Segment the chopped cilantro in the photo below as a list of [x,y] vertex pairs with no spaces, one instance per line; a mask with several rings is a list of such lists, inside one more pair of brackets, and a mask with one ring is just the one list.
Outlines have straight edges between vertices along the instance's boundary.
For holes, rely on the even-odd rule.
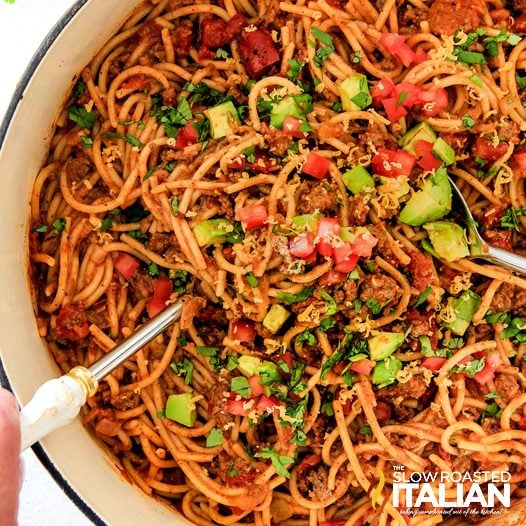
[[309,345],[315,345],[316,343],[316,338],[314,334],[308,329],[305,329],[304,331],[297,336],[296,340],[295,340],[297,344],[306,343]]
[[239,376],[231,379],[231,391],[235,393],[244,398],[248,397],[252,394],[252,390],[249,384],[247,379],[243,376]]
[[75,104],[68,107],[68,118],[81,128],[91,129],[96,121],[97,119],[97,114],[93,112],[89,112],[82,106]]
[[150,276],[155,277],[159,276],[160,274],[159,268],[157,264],[156,263],[152,263],[148,265],[148,272]]
[[288,62],[289,66],[289,70],[287,71],[287,75],[290,80],[294,81],[297,79],[301,72],[304,66],[304,63],[296,60],[294,59],[289,59]]
[[366,305],[374,315],[376,315],[380,313],[383,308],[383,304],[381,306],[375,298],[370,298],[366,300]]
[[405,101],[407,99],[408,95],[408,93],[402,91],[399,96],[396,104],[396,108],[400,107]]
[[126,219],[126,221],[132,223],[140,221],[149,215],[149,212],[144,208],[140,202],[135,202],[135,203],[126,208],[122,210],[122,212]]
[[229,52],[221,48],[218,48],[216,52],[216,57],[222,59],[227,59],[229,56]]
[[327,317],[320,320],[320,324],[317,329],[318,330],[322,332],[325,332],[332,328],[336,325],[336,321],[333,318]]
[[325,314],[328,316],[331,316],[337,313],[337,309],[338,310],[336,301],[334,299],[329,293],[322,289],[321,291],[320,289],[320,294],[325,301],[326,303],[326,310]]
[[194,367],[192,362],[188,358],[184,357],[182,361],[180,362],[170,364],[170,367],[175,374],[179,376],[184,376],[184,380],[186,385],[191,384]]
[[484,368],[486,362],[486,358],[482,357],[481,359],[474,359],[466,364],[462,364],[457,366],[452,371],[455,372],[466,374],[472,377],[479,372]]
[[113,226],[114,222],[113,218],[109,217],[107,217],[102,220],[100,228],[100,232],[102,233],[106,232]]
[[369,425],[365,425],[358,430],[358,433],[364,435],[371,435],[372,433],[371,427]]
[[319,41],[323,45],[316,48],[315,42],[309,41],[310,46],[316,49],[315,55],[313,59],[313,64],[321,69],[324,63],[333,52],[334,52],[335,48],[333,44],[333,40],[331,36],[318,28],[314,26],[311,26],[311,33],[314,38]]
[[520,222],[518,218],[520,216],[526,215],[526,207],[524,206],[517,209],[513,207],[508,208],[504,213],[501,218],[501,227],[519,231]]
[[152,113],[164,127],[167,136],[171,138],[177,137],[178,133],[177,126],[183,126],[193,117],[191,109],[187,99],[181,96],[178,96],[177,103],[177,107],[162,105],[162,98],[156,94],[152,96],[153,106]]
[[175,216],[177,217],[179,213],[179,198],[176,196],[174,196],[171,202],[171,208],[174,215]]
[[354,53],[351,59],[351,62],[354,64],[358,64],[363,58],[362,53],[358,51]]
[[518,87],[520,90],[524,90],[526,87],[526,76],[522,76],[516,75],[515,79]]
[[169,277],[173,282],[173,291],[176,293],[181,294],[185,292],[188,288],[190,284],[191,274],[186,271],[181,270],[177,269],[170,269],[168,273]]
[[487,393],[484,398],[487,400],[494,400],[500,398],[496,391],[492,391],[488,393]]
[[34,233],[35,232],[42,233],[47,233],[48,229],[47,225],[43,224],[40,224],[33,228]]
[[239,361],[237,357],[233,355],[228,355],[227,358],[226,368],[229,372],[233,370],[239,365]]
[[311,296],[314,290],[314,286],[310,286],[305,288],[296,294],[292,294],[284,292],[278,292],[276,297],[280,301],[289,304],[293,304],[298,303],[304,301]]
[[76,84],[74,88],[73,94],[76,99],[79,99],[84,94],[86,90],[86,86],[83,80],[79,79]]
[[133,231],[127,232],[128,235],[134,239],[144,244],[148,241],[148,236],[139,230],[137,230]]
[[64,230],[66,226],[66,222],[65,218],[61,217],[52,222],[53,229],[52,234],[55,236],[59,234]]
[[285,465],[289,464],[294,462],[294,458],[287,456],[280,455],[274,450],[270,448],[263,448],[260,452],[255,455],[257,458],[270,459],[278,475],[290,478],[290,474]]

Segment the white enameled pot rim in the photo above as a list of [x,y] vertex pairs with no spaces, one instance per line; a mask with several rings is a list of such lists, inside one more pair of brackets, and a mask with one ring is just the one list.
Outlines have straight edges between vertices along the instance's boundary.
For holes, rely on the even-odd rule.
[[[3,145],[16,110],[22,99],[23,95],[40,63],[53,44],[77,13],[89,0],[76,0],[68,10],[62,15],[43,40],[32,57],[18,83],[9,103],[0,125],[0,152]],[[34,453],[56,483],[81,512],[96,526],[106,526],[106,524],[72,487],[62,475],[41,445],[37,443],[31,447]],[[12,392],[12,388],[0,356],[0,384]]]

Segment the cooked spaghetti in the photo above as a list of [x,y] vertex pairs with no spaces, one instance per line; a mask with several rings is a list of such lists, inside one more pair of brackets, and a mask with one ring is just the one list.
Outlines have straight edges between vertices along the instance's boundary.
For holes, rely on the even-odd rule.
[[440,0],[318,0],[314,1],[228,0],[211,3],[171,0],[151,0],[136,11],[80,75],[56,123],[49,156],[34,185],[31,202],[30,261],[36,292],[38,328],[62,370],[90,365],[170,301],[184,299],[183,318],[103,381],[96,396],[88,400],[83,417],[141,491],[168,501],[194,524],[313,525],[457,524],[481,520],[482,513],[456,519],[445,507],[433,515],[413,514],[392,501],[394,468],[412,472],[467,472],[510,473],[512,497],[526,496],[526,363],[526,279],[468,255],[474,247],[460,211],[453,209],[448,172],[463,192],[488,242],[520,253],[526,250],[526,149],[522,146],[525,117],[526,53],[524,1]]

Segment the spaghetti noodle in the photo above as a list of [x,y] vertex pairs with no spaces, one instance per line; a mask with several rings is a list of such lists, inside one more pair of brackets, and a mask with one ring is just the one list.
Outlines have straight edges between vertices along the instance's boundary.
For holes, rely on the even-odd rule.
[[392,505],[393,466],[402,466],[407,472],[464,471],[510,472],[513,496],[525,496],[526,414],[525,404],[526,280],[503,269],[468,259],[469,243],[452,206],[447,171],[457,181],[489,243],[524,252],[526,151],[523,147],[526,52],[524,2],[449,0],[318,0],[314,1],[232,0],[210,3],[175,0],[151,0],[138,9],[82,72],[56,124],[47,162],[35,180],[31,201],[30,267],[36,290],[38,327],[61,369],[90,365],[170,301],[183,298],[185,306],[181,320],[101,382],[98,394],[87,402],[83,418],[143,492],[167,500],[194,524],[299,525],[315,526],[462,523],[443,509],[432,515],[409,515]]

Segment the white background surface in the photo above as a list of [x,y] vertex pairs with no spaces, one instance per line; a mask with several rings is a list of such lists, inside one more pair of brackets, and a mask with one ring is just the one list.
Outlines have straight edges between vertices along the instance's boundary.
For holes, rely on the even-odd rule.
[[[73,0],[15,0],[15,4],[7,4],[4,0],[0,0],[0,69],[2,73],[0,79],[0,118],[2,118],[19,79],[35,51],[46,35],[60,17],[73,2]],[[20,502],[19,522],[20,526],[87,526],[92,525],[61,490],[40,463],[31,450],[23,453],[24,469],[24,479]]]

